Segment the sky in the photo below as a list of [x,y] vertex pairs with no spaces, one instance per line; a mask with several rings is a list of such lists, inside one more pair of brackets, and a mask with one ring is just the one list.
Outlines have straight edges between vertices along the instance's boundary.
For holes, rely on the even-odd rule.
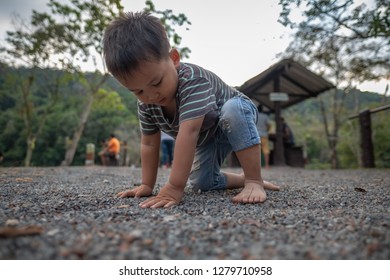
[[[158,10],[172,9],[174,13],[184,13],[192,24],[189,26],[189,30],[180,30],[179,34],[182,36],[182,45],[191,48],[190,57],[182,61],[197,64],[215,73],[231,86],[239,86],[280,60],[277,55],[285,50],[291,40],[291,30],[277,22],[279,16],[280,8],[277,4],[279,0],[242,0],[238,1],[216,0],[152,0]],[[7,30],[13,30],[12,15],[16,13],[26,20],[30,19],[33,9],[40,11],[47,10],[46,3],[50,0],[0,0],[0,44],[4,43],[5,34]],[[357,87],[361,90],[384,93],[387,81],[363,83]],[[141,11],[145,6],[145,0],[121,0],[126,11]]]

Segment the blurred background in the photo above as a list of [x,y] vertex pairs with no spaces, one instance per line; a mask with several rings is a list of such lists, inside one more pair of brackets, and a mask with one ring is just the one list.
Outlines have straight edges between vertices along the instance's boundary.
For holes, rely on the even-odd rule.
[[[113,132],[121,143],[121,158],[118,165],[140,165],[139,146],[140,136],[135,97],[115,81],[104,69],[101,53],[101,39],[105,26],[122,11],[139,11],[145,9],[160,17],[166,28],[172,44],[180,50],[183,61],[197,64],[216,73],[229,85],[238,87],[283,59],[290,58],[333,84],[334,88],[283,110],[282,114],[294,133],[296,145],[303,148],[306,168],[357,168],[363,166],[359,118],[351,118],[363,111],[386,107],[390,102],[388,90],[390,75],[390,34],[388,1],[380,0],[355,1],[297,0],[261,1],[248,0],[238,1],[189,1],[159,0],[151,1],[127,0],[54,1],[44,0],[27,1],[16,0],[0,2],[0,138],[1,166],[34,166],[85,165],[88,143],[94,144],[94,164],[100,164],[98,153],[102,148],[102,144]],[[376,168],[390,168],[390,131],[386,122],[390,119],[390,110],[382,110],[371,114],[371,129]],[[271,132],[275,130],[274,112],[269,111],[272,124]]]

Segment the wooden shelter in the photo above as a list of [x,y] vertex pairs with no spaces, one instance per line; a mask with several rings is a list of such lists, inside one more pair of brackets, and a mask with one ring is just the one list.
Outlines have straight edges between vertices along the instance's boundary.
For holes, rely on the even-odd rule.
[[284,59],[270,67],[261,73],[245,82],[239,89],[242,92],[252,99],[265,106],[273,113],[275,113],[276,128],[276,132],[273,161],[273,165],[285,165],[285,155],[283,143],[283,137],[281,115],[282,110],[311,97],[315,97],[324,92],[335,87],[332,83],[317,75],[298,63],[290,59]]

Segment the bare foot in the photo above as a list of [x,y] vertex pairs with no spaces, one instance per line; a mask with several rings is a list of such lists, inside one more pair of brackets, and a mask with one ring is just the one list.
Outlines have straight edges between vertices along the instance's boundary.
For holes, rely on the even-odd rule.
[[[244,189],[236,196],[232,198],[233,202],[238,203],[261,203],[265,201],[266,199],[266,194],[263,186],[260,181],[252,180],[245,180],[245,185]],[[273,186],[278,187],[276,186],[272,184]],[[266,182],[270,184],[272,183]]]
[[278,191],[280,190],[280,186],[274,184],[270,182],[264,180],[264,189],[272,190],[274,191]]
[[[274,184],[268,181],[264,181],[266,180],[262,181],[264,182],[263,187],[267,190],[278,191],[280,190],[280,186]],[[243,172],[238,175],[241,176],[241,180],[245,182],[245,176]],[[232,189],[239,188],[239,187],[235,186],[228,187]],[[255,182],[257,182],[256,180]],[[237,185],[239,185],[238,183]]]

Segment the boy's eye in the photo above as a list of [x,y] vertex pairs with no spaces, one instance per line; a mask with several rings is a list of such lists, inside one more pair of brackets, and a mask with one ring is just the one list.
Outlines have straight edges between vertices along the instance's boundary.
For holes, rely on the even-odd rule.
[[154,87],[155,85],[155,87],[160,85],[162,81],[162,79],[157,82],[158,83],[153,84]]

